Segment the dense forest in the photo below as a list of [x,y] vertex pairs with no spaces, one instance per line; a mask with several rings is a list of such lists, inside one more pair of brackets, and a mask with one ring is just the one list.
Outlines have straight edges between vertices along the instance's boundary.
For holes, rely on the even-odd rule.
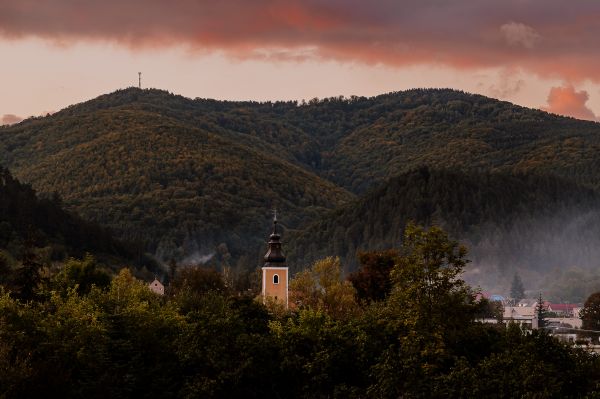
[[[388,180],[356,200],[328,213],[303,229],[291,231],[287,237],[290,263],[294,269],[300,270],[317,259],[331,255],[340,256],[350,273],[357,265],[357,253],[370,249],[382,250],[398,246],[402,240],[402,233],[408,222],[413,221],[426,225],[438,225],[444,228],[471,248],[470,260],[475,267],[467,270],[466,278],[473,284],[504,292],[510,284],[510,280],[516,271],[523,276],[530,290],[548,288],[548,283],[541,278],[548,271],[555,272],[555,283],[559,284],[562,276],[555,271],[576,265],[588,270],[595,270],[600,264],[600,195],[595,191],[560,178],[530,174],[509,174],[501,172],[465,172],[433,169],[422,167]],[[600,286],[597,280],[593,286],[582,288],[579,297],[572,298],[572,293],[563,293],[579,303]]]
[[[185,98],[157,90],[126,89],[9,127],[0,127],[0,321],[0,398],[61,396],[69,398],[126,397],[331,398],[599,397],[600,358],[575,345],[561,343],[542,329],[532,330],[503,322],[500,305],[482,298],[466,281],[503,291],[518,272],[528,293],[543,286],[546,297],[558,301],[581,301],[600,288],[596,259],[600,259],[599,124],[565,118],[466,93],[449,90],[412,90],[368,98],[359,97],[276,103],[232,102]],[[259,268],[273,208],[278,208],[291,275],[288,310],[275,301],[262,300]],[[595,295],[586,301],[585,326],[598,325]],[[146,282],[156,274],[166,285],[166,296],[155,295]]]
[[[522,269],[525,280],[540,280],[539,270],[560,274],[569,266],[586,275],[594,255],[595,209],[583,215],[600,184],[600,124],[558,116],[469,93],[443,89],[417,89],[371,97],[314,99],[307,102],[237,102],[185,98],[162,91],[130,88],[98,97],[47,116],[0,128],[0,159],[17,177],[48,197],[57,192],[69,210],[111,229],[122,240],[140,243],[161,262],[210,263],[252,271],[260,262],[272,208],[278,208],[296,266],[303,266],[322,254],[340,254],[350,272],[356,265],[356,249],[397,244],[405,221],[411,219],[427,224],[438,222],[473,246],[473,261],[469,276],[475,282],[487,282],[474,274]],[[432,187],[386,193],[390,200],[365,215],[348,207],[372,204],[379,187],[396,186],[420,166],[432,169]],[[455,178],[458,192],[436,180],[434,168],[465,173]],[[554,238],[564,248],[578,237],[584,246],[561,252],[549,233],[561,230],[564,234]],[[481,202],[467,194],[471,187],[482,195]],[[343,223],[350,231],[334,230],[333,221]],[[502,208],[506,206],[512,212],[506,220]],[[426,184],[413,176],[415,185]],[[559,227],[564,220],[569,222],[565,229]],[[556,208],[564,212],[554,217]],[[323,227],[323,235],[313,229]]]
[[468,252],[439,228],[425,229],[410,224],[405,232],[402,246],[387,252],[371,252],[361,257],[361,270],[348,281],[341,279],[342,266],[339,259],[329,257],[318,261],[290,281],[293,309],[287,310],[275,303],[253,298],[257,291],[232,289],[223,273],[203,268],[172,269],[173,278],[165,296],[156,295],[124,268],[112,280],[98,270],[93,258],[71,259],[61,271],[40,279],[28,299],[22,297],[23,292],[6,292],[0,283],[0,396],[4,398],[42,397],[89,398],[161,397],[166,398],[503,398],[519,397],[558,398],[597,397],[600,378],[600,358],[572,345],[563,344],[542,330],[523,330],[515,324],[484,324],[482,318],[499,317],[497,306],[485,300],[476,300],[475,293],[461,278]]
[[8,164],[15,174],[29,182],[41,192],[58,192],[67,204],[81,215],[110,227],[124,240],[147,243],[147,249],[163,260],[213,256],[220,261],[252,254],[252,263],[256,263],[268,228],[268,218],[274,206],[287,215],[286,222],[294,226],[314,216],[323,208],[330,208],[353,197],[347,191],[273,154],[246,146],[233,139],[181,123],[177,120],[148,109],[100,109],[92,113],[70,115],[70,109],[46,119],[34,121],[32,129],[39,134],[33,137],[27,123],[18,126],[17,130],[0,133]]
[[8,170],[0,167],[0,257],[6,264],[15,264],[29,252],[35,252],[41,262],[48,264],[63,261],[71,257],[82,257],[88,253],[118,269],[125,263],[140,266],[152,266],[151,260],[144,255],[141,247],[131,243],[124,243],[114,238],[110,231],[92,222],[86,221],[76,215],[63,209],[61,199],[56,196],[49,198],[39,198],[31,187],[20,182],[12,176]]

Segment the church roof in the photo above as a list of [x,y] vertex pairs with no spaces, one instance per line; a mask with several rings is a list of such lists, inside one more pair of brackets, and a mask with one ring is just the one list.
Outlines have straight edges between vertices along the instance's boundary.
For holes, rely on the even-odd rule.
[[286,258],[282,250],[281,236],[279,234],[277,230],[277,216],[275,212],[273,223],[273,230],[269,238],[268,246],[268,250],[264,257],[265,262],[265,266],[275,266],[280,267],[285,266]]

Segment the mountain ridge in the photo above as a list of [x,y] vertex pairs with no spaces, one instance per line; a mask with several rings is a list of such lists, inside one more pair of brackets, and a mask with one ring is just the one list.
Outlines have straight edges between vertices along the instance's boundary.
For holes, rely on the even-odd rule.
[[0,128],[0,157],[16,176],[43,192],[59,191],[68,206],[85,217],[104,224],[117,231],[121,237],[146,242],[149,250],[163,259],[182,259],[191,254],[214,255],[215,261],[229,263],[258,264],[268,229],[270,207],[279,207],[287,229],[296,230],[392,178],[422,166],[459,170],[465,173],[497,172],[556,176],[583,186],[597,189],[600,185],[600,124],[562,117],[481,96],[447,89],[415,89],[369,97],[335,97],[301,103],[295,101],[279,102],[225,101],[190,99],[159,90],[130,88],[111,93],[66,108],[50,116],[26,120],[16,125]]

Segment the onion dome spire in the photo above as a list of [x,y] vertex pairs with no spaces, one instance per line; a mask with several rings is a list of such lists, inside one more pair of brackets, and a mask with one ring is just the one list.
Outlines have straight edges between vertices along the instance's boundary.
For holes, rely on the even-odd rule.
[[286,258],[282,251],[281,237],[277,231],[277,214],[275,209],[274,213],[273,224],[273,230],[270,236],[268,244],[268,250],[264,257],[266,267],[270,266],[281,267],[285,266]]

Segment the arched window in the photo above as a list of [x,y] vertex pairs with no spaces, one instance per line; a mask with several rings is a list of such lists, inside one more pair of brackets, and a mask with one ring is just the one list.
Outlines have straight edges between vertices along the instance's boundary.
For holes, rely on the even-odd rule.
[[273,284],[279,284],[279,276],[278,274],[274,274],[273,277]]

